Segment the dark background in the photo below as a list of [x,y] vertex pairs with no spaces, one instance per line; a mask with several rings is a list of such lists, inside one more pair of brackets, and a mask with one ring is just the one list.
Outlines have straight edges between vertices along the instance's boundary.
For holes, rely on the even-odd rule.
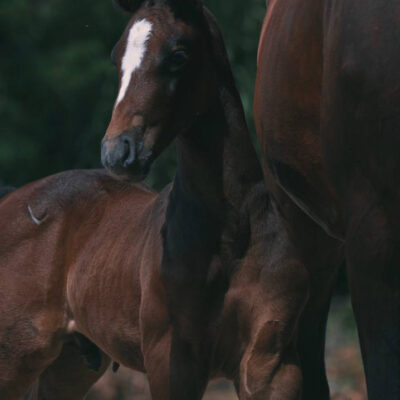
[[[110,60],[111,51],[126,25],[129,15],[123,13],[113,5],[111,0],[0,0],[0,185],[12,185],[19,186],[35,179],[67,169],[100,167],[100,142],[105,132],[117,92],[117,74]],[[250,125],[252,126],[251,114],[258,39],[260,28],[265,11],[265,0],[209,0],[205,2],[218,18],[225,37],[229,54]],[[172,179],[175,166],[175,156],[173,145],[157,163],[148,179],[150,185],[159,189]]]

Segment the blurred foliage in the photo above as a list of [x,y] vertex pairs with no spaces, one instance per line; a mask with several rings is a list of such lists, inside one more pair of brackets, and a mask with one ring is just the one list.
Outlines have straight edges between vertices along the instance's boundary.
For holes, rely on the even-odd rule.
[[[110,61],[110,52],[123,30],[129,17],[116,9],[110,0],[99,1],[89,0],[0,0],[0,45],[1,51],[0,74],[0,184],[20,185],[41,177],[63,170],[75,168],[91,168],[100,166],[99,156],[100,142],[107,126],[117,91],[117,75]],[[218,0],[206,0],[206,5],[214,12],[221,26],[249,122],[252,127],[251,113],[258,38],[265,9],[265,0],[232,0],[225,2]],[[149,179],[151,185],[159,189],[172,178],[175,166],[175,156],[173,146],[162,156],[153,169]]]

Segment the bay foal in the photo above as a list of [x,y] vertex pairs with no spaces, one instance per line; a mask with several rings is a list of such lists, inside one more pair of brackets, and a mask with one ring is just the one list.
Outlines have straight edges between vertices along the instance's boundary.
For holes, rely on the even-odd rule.
[[147,373],[153,399],[200,399],[210,378],[224,376],[233,380],[241,399],[298,400],[301,387],[301,375],[296,352],[296,324],[307,296],[308,277],[287,239],[284,226],[265,190],[261,170],[247,130],[242,108],[219,31],[210,14],[200,2],[176,1],[120,2],[134,14],[112,55],[120,76],[120,90],[102,149],[104,163],[114,174],[136,180],[145,177],[152,161],[173,138],[177,139],[178,167],[174,182],[159,195],[139,185],[117,181],[101,171],[79,171],[62,173],[29,185],[7,196],[0,204],[2,227],[0,280],[1,306],[0,343],[0,398],[17,399],[39,375],[33,398],[69,400],[82,398],[108,365],[109,359],[104,355],[98,373],[87,369],[76,335],[83,335],[116,362]]

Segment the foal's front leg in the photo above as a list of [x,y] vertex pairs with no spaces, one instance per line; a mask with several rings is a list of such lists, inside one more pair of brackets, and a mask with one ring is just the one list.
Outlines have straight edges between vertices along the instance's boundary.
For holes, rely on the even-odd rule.
[[145,364],[150,386],[151,395],[153,400],[200,400],[204,393],[208,380],[208,376],[197,362],[192,353],[191,345],[185,343],[174,337],[173,331],[170,331],[158,340],[145,354]]
[[40,376],[34,387],[30,399],[35,400],[50,400],[54,399],[61,400],[82,400],[97,380],[103,375],[110,363],[109,357],[102,353],[98,370],[90,369],[85,358],[82,354],[82,351],[74,342],[69,343],[65,343],[59,356]]
[[240,400],[300,400],[301,396],[302,382],[302,376],[298,358],[294,345],[289,345],[284,351],[280,351],[268,353],[266,350],[269,346],[263,343],[264,348],[251,348],[245,355],[241,367],[241,379],[238,394]]
[[292,258],[289,253],[287,259],[283,257],[275,263],[270,265],[266,264],[257,280],[244,291],[240,299],[240,315],[243,321],[247,322],[249,329],[244,331],[248,339],[240,365],[240,379],[239,396],[240,400],[300,400],[302,392],[302,374],[298,355],[296,347],[299,317],[307,299],[309,284],[307,271],[301,263]]
[[184,340],[180,334],[180,330],[175,327],[171,320],[170,314],[165,302],[165,298],[160,296],[160,291],[152,291],[144,292],[141,314],[142,346],[145,368],[148,377],[152,399],[157,400],[201,400],[208,381],[207,369],[198,359],[198,351],[191,341]]

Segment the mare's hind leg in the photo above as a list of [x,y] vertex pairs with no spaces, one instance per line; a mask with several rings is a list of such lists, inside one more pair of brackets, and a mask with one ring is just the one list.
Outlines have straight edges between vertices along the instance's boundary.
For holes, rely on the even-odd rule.
[[[400,25],[398,19],[399,4],[397,0],[388,0],[384,2],[365,1],[362,8],[352,2],[331,2],[332,8],[327,12],[329,32],[324,39],[324,59],[321,114],[321,132],[324,160],[344,210],[346,234],[346,257],[352,301],[358,328],[367,382],[369,400],[398,400],[400,396],[400,181],[400,160],[399,156],[400,140],[400,98],[399,94],[400,80]],[[379,27],[379,34],[376,38],[372,33],[375,27]]]
[[325,352],[326,326],[331,299],[337,278],[338,267],[343,263],[343,252],[339,242],[328,237],[326,233],[298,209],[296,214],[300,213],[304,215],[296,215],[296,219],[289,218],[296,223],[290,226],[294,231],[293,240],[302,255],[302,260],[309,272],[310,282],[310,292],[309,297],[300,319],[297,345],[303,376],[303,385],[302,400],[326,400],[330,398],[325,366]]
[[398,222],[393,218],[388,218],[382,206],[375,206],[363,220],[355,222],[348,237],[348,241],[346,245],[349,279],[352,301],[358,328],[367,382],[369,399],[374,400],[384,399],[389,400],[400,399],[400,231],[395,231],[390,225],[394,222]]
[[102,354],[101,361],[98,371],[89,368],[87,358],[82,353],[82,349],[74,342],[67,342],[64,345],[60,355],[40,376],[36,384],[31,397],[32,400],[79,400],[83,399],[95,382],[103,375],[110,363],[110,359],[106,355]]
[[283,191],[279,191],[280,212],[287,224],[291,241],[300,254],[301,260],[309,272],[310,284],[309,297],[299,321],[298,338],[297,344],[303,376],[302,400],[330,400],[329,389],[325,367],[325,351],[326,327],[329,308],[332,295],[336,281],[338,268],[343,262],[344,256],[341,242],[330,237],[296,205],[288,197]]

